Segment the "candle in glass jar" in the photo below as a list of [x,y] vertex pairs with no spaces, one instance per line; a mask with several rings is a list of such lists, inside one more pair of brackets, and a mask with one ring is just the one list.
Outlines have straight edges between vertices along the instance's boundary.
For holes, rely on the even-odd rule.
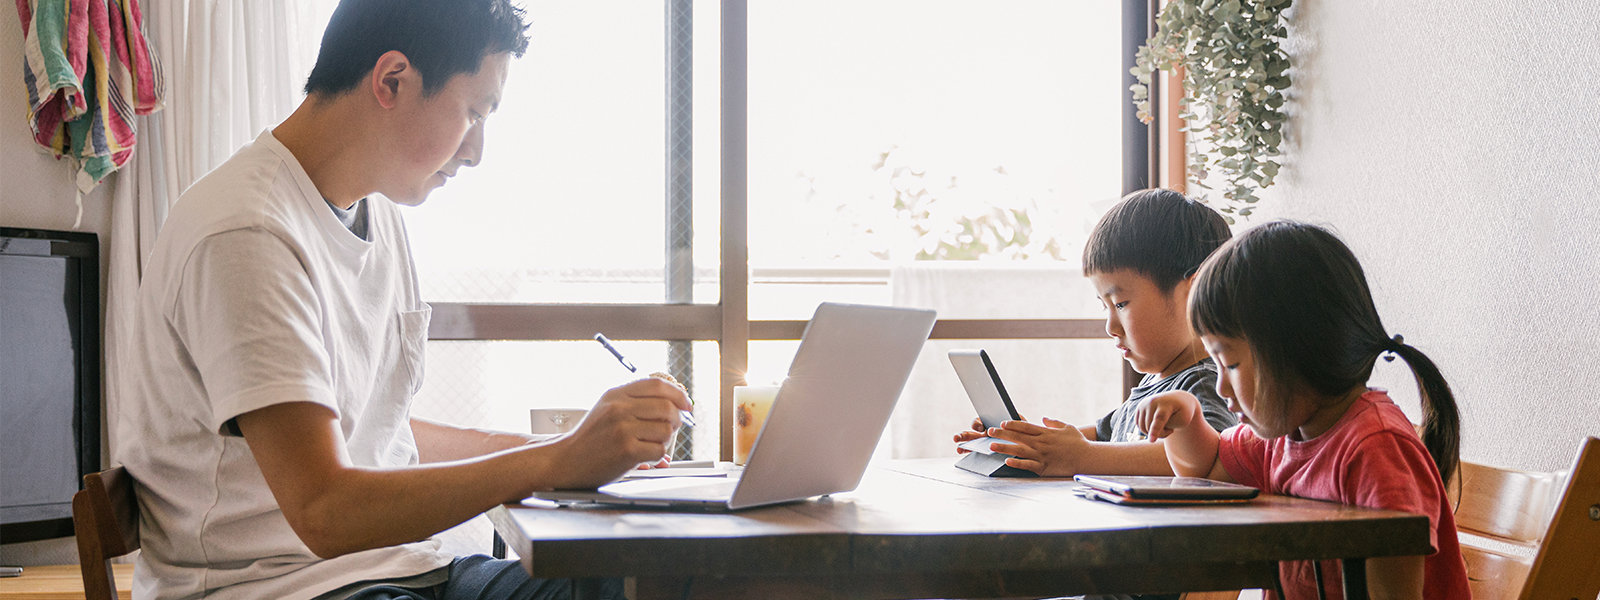
[[778,386],[735,386],[734,391],[735,402],[734,445],[733,462],[738,465],[743,465],[747,462],[751,450],[769,414],[778,391]]

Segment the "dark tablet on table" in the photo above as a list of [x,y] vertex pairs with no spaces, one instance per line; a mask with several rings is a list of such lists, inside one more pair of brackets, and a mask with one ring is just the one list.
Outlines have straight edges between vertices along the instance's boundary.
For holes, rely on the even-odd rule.
[[1132,499],[1175,500],[1249,499],[1259,495],[1259,489],[1244,485],[1194,477],[1087,475],[1075,475],[1074,480],[1094,489]]

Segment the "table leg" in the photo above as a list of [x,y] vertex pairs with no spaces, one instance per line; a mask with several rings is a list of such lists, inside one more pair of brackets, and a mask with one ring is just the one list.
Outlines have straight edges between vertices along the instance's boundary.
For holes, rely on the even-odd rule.
[[602,596],[602,588],[600,579],[592,578],[575,578],[570,580],[572,583],[572,600],[601,600]]
[[1341,567],[1345,600],[1365,600],[1369,599],[1365,569],[1365,558],[1347,558],[1341,560]]

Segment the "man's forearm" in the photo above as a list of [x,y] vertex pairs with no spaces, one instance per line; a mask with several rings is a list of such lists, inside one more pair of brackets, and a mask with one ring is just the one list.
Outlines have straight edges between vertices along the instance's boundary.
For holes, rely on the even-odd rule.
[[482,429],[465,428],[413,416],[410,421],[422,463],[429,463],[462,460],[491,454],[535,442],[546,441],[559,436],[540,436]]
[[642,462],[660,459],[677,423],[671,418],[688,404],[680,389],[656,380],[642,380],[608,391],[580,428],[547,443],[533,444],[531,436],[457,428],[420,419],[412,420],[421,457],[434,460],[449,456],[476,455],[466,459],[387,468],[358,466],[351,460],[340,422],[329,407],[311,402],[282,402],[238,415],[236,421],[285,519],[304,543],[320,556],[326,557],[422,539],[459,523],[498,504],[518,500],[539,489],[594,487],[613,479]]
[[274,405],[240,415],[236,420],[285,519],[308,548],[320,556],[330,557],[367,549],[420,540],[455,525],[502,502],[520,499],[541,486],[564,485],[562,477],[571,459],[560,445],[523,446],[460,461],[385,468],[357,466],[349,458],[339,424],[326,407],[304,401]]
[[[301,518],[290,521],[297,533],[318,556],[330,557],[368,549],[418,541],[462,522],[498,504],[529,495],[528,481],[545,479],[536,475],[549,469],[548,450],[529,447],[460,461],[428,464],[396,469],[341,468],[337,473],[329,473],[320,493],[301,496],[308,502],[290,512]],[[522,473],[533,477],[506,477],[505,473]]]

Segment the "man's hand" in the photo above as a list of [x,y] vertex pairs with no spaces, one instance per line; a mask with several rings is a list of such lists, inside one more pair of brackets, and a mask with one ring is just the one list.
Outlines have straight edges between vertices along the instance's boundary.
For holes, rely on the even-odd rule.
[[645,463],[660,464],[680,425],[679,410],[690,410],[692,406],[682,387],[659,378],[649,377],[607,390],[574,431],[548,444],[559,453],[566,469],[553,475],[544,487],[557,488],[591,488],[612,481],[625,472]]

